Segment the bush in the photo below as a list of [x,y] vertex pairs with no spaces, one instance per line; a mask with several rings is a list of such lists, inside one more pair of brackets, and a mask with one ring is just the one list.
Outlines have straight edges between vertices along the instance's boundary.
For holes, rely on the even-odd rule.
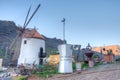
[[54,75],[52,74],[57,74],[58,72],[57,66],[53,65],[46,65],[43,67],[39,69],[41,70],[37,71],[34,71],[34,74],[36,74],[43,78],[44,78]]
[[18,80],[25,80],[27,79],[23,77]]
[[84,62],[82,64],[82,69],[86,68],[90,68],[89,67],[88,63]]
[[27,80],[28,76],[16,76],[11,79],[13,80]]
[[76,63],[75,62],[73,63],[72,64],[73,71],[77,70],[76,69]]
[[116,61],[120,61],[120,58],[119,58],[117,59],[116,60]]

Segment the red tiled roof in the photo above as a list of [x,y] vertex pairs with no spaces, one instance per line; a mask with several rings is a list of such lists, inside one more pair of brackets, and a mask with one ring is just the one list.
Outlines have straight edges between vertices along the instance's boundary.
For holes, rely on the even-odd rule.
[[30,30],[25,30],[25,31],[22,36],[25,38],[36,38],[45,40],[45,39],[36,29],[32,29]]

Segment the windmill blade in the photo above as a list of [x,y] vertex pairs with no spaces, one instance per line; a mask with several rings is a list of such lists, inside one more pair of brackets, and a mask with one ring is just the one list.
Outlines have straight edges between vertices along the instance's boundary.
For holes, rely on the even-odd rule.
[[18,40],[19,36],[18,34],[16,37],[12,42],[9,47],[9,49],[12,49]]
[[23,29],[25,29],[25,25],[27,21],[31,8],[31,6],[30,6],[26,17],[23,27]]
[[24,29],[25,29],[33,17],[39,8],[40,7],[40,3],[35,10],[32,15],[28,21],[25,25]]

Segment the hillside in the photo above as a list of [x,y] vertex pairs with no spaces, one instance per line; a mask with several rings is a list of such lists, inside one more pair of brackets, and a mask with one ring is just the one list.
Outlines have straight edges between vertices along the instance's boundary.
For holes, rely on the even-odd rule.
[[0,21],[0,48],[3,48],[8,46],[12,41],[15,37],[17,33],[17,27],[14,22],[10,21]]
[[56,54],[58,50],[58,46],[59,44],[63,44],[63,40],[55,38],[49,38],[43,35],[45,39],[45,42],[47,55],[52,54]]
[[5,56],[6,50],[15,37],[16,37],[17,33],[17,28],[16,24],[12,21],[1,21],[0,19],[0,57],[1,57]]

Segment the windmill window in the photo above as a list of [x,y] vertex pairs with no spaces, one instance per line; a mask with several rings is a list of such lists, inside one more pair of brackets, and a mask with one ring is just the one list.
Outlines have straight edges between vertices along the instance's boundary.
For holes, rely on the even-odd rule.
[[27,40],[24,40],[24,44],[27,44]]

